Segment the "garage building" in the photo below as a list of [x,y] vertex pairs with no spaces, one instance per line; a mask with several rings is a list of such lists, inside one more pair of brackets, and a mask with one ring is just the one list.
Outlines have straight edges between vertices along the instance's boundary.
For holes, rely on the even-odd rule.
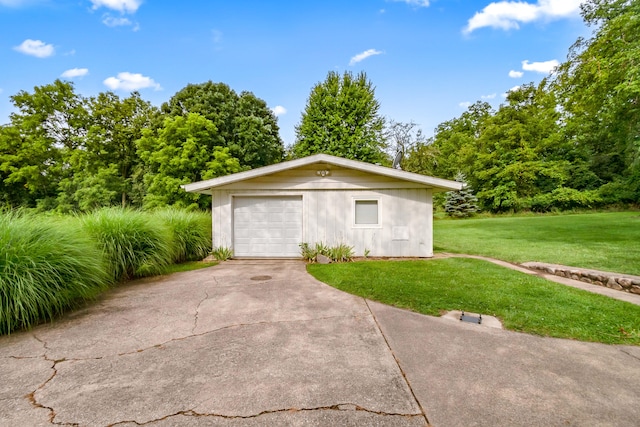
[[319,242],[330,245],[342,243],[353,246],[356,255],[361,256],[367,251],[370,256],[407,257],[431,257],[433,253],[432,227],[433,223],[432,195],[436,192],[461,190],[461,183],[323,154],[307,157],[182,186],[186,191],[212,195],[213,247],[227,247],[232,249],[235,258],[300,258],[300,244],[304,242],[312,245]]

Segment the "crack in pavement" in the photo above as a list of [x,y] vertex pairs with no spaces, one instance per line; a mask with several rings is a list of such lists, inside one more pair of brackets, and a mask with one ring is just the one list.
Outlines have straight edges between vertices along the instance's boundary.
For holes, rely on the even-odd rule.
[[[362,318],[361,316],[355,315],[343,315],[341,316],[331,316],[308,319],[281,320],[277,321],[263,321],[248,323],[242,323],[224,326],[213,330],[205,331],[201,333],[193,334],[177,338],[173,338],[164,342],[153,345],[145,348],[123,353],[119,353],[115,356],[122,356],[135,354],[156,348],[161,348],[169,343],[186,340],[186,339],[198,337],[219,332],[227,329],[238,328],[247,326],[264,325],[285,323],[304,322],[316,321],[340,318]],[[104,357],[99,357],[95,359],[101,359]],[[86,360],[93,360],[90,358]]]
[[41,339],[34,333],[32,333],[32,335],[34,339],[42,344],[45,350],[49,350],[47,342]]
[[[53,371],[49,378],[47,379],[34,390],[23,397],[27,399],[33,407],[44,409],[49,411],[49,422],[54,425],[65,426],[80,426],[76,423],[60,423],[55,421],[56,413],[54,408],[46,406],[37,401],[36,397],[36,393],[44,389],[58,374],[57,368],[57,364],[68,360],[63,358],[58,360],[50,359],[45,352],[45,354],[38,357],[46,361],[51,362],[51,367],[49,368]],[[32,335],[36,340],[42,344],[45,350],[50,350],[46,341],[41,339],[34,333]],[[21,359],[20,357],[16,357],[16,359]]]
[[418,399],[406,375],[406,374],[402,368],[398,359],[390,345],[379,324],[378,321],[370,307],[367,299],[363,298],[364,301],[380,333],[384,340],[386,345],[394,359],[395,362],[402,375],[404,380],[421,412],[424,418],[427,425],[430,425],[426,412],[423,407],[421,403]]
[[192,335],[194,334],[196,329],[197,329],[198,324],[199,312],[201,306],[208,298],[209,300],[209,295],[207,291],[205,290],[204,292],[205,296],[198,304],[195,311],[194,325],[192,329],[191,330]]
[[[282,283],[288,283],[290,280],[283,278],[274,278],[266,280],[254,281],[249,277],[244,278],[240,279],[238,283],[231,284],[227,285],[220,285],[220,283],[216,277],[212,275],[211,279],[213,279],[215,283],[212,287],[216,290],[221,289],[234,288],[251,286],[252,287],[266,285],[270,285],[277,286]],[[199,286],[210,286],[208,279],[207,281],[203,282],[197,282],[196,285]]]
[[2,359],[14,359],[18,360],[33,359],[39,359],[45,357],[44,353],[43,355],[33,356],[15,356],[13,355],[2,357]]
[[41,358],[52,363],[51,368],[53,372],[50,377],[46,380],[32,392],[24,396],[34,407],[44,409],[49,411],[49,422],[54,425],[71,426],[77,426],[78,424],[59,423],[55,422],[55,418],[56,414],[55,410],[51,407],[46,406],[38,402],[35,395],[38,391],[42,390],[58,373],[56,365],[60,362],[64,361],[64,359],[58,361],[50,359],[45,355]]
[[620,351],[625,354],[635,359],[640,361],[640,357],[637,356],[631,353],[630,353],[624,349],[621,348]]
[[314,407],[310,408],[288,408],[262,411],[256,414],[243,416],[239,415],[227,415],[211,413],[199,413],[192,409],[181,411],[156,419],[144,422],[140,422],[133,420],[122,421],[108,425],[110,427],[128,423],[133,423],[137,425],[148,425],[157,422],[166,420],[170,418],[179,416],[196,417],[213,417],[227,419],[252,419],[265,415],[283,413],[310,412],[315,411],[340,411],[344,412],[353,411],[360,411],[382,416],[396,416],[409,418],[424,417],[423,413],[417,414],[391,413],[372,410],[353,403],[341,403],[336,405]]

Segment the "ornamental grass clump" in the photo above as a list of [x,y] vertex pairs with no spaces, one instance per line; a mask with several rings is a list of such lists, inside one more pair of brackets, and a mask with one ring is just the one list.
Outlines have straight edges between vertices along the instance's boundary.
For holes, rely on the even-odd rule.
[[210,214],[199,211],[189,211],[173,208],[166,208],[153,211],[152,215],[158,217],[170,230],[172,234],[173,248],[173,253],[172,262],[177,263],[200,260],[206,257],[212,249],[212,240],[211,235],[212,229],[211,218]]
[[36,216],[29,214],[0,212],[0,334],[8,334],[17,329],[28,328],[42,321],[51,320],[65,311],[95,297],[107,287],[108,277],[100,251],[74,220],[56,217]]
[[[317,262],[318,255],[322,255],[328,257],[333,262],[352,262],[354,255],[355,257],[353,247],[343,243],[337,244],[333,246],[329,246],[321,242],[318,242],[313,246],[303,242],[299,245],[301,249],[301,255],[305,261],[313,262]],[[370,252],[367,250],[366,255]]]
[[169,227],[158,217],[151,213],[119,208],[105,208],[81,217],[83,227],[100,248],[107,263],[107,268],[111,276],[111,282],[119,282],[127,279],[157,274],[161,274],[164,267],[171,263],[174,255],[172,233]]

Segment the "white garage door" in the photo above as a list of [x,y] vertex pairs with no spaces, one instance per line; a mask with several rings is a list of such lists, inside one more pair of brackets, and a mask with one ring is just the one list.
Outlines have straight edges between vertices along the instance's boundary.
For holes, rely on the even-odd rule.
[[234,256],[241,257],[300,257],[299,245],[302,241],[302,197],[234,197]]

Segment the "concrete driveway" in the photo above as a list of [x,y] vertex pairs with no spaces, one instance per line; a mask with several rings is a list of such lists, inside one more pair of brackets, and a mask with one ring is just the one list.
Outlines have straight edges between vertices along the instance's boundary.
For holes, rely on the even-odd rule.
[[212,268],[139,281],[119,287],[97,303],[53,323],[0,339],[0,426],[78,425],[82,426],[135,425],[169,426],[304,425],[448,426],[495,425],[590,425],[637,426],[640,414],[640,348],[592,344],[536,337],[414,314],[348,295],[314,280],[297,261],[231,261]]

